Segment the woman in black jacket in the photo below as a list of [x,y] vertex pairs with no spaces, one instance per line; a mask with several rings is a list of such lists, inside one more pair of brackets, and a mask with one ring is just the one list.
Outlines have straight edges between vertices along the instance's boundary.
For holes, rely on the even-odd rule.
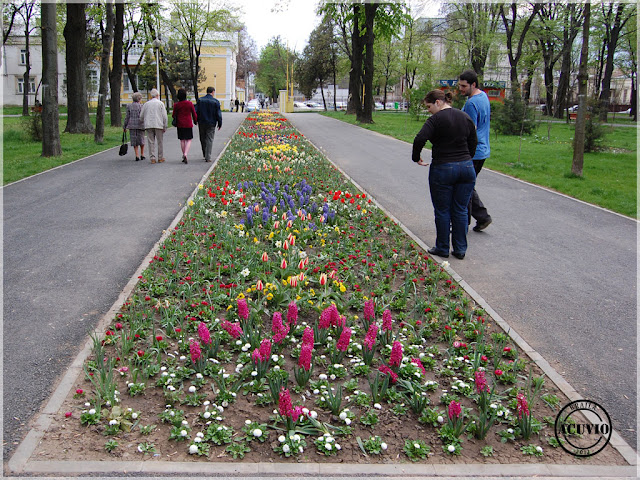
[[414,139],[412,160],[420,165],[430,165],[421,159],[420,154],[427,140],[432,142],[432,163],[429,174],[429,182],[431,198],[433,203],[436,228],[436,246],[428,250],[430,254],[448,258],[450,249],[450,237],[451,235],[452,253],[457,259],[463,259],[467,249],[466,237],[468,225],[467,206],[475,185],[476,177],[472,159],[477,145],[476,127],[468,115],[460,110],[451,107],[451,93],[433,89],[425,96],[424,101],[427,110],[432,114]]

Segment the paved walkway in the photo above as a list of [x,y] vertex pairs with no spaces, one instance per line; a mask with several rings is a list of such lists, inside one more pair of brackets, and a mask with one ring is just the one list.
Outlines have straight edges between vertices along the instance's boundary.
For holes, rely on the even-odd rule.
[[[5,462],[26,433],[26,423],[37,413],[85,342],[88,334],[116,300],[125,285],[212,164],[204,162],[198,138],[192,142],[189,165],[183,165],[175,128],[170,128],[165,135],[165,163],[135,162],[132,147],[127,156],[118,157],[118,147],[7,186],[3,187],[4,285],[3,346],[4,390],[3,448]],[[216,132],[212,160],[221,152],[245,115],[224,112],[223,128]]]
[[[493,219],[493,224],[482,233],[470,232],[468,253],[463,261],[450,257],[451,266],[477,292],[582,395],[603,405],[612,417],[614,427],[632,447],[636,447],[637,341],[636,278],[637,222],[633,220],[483,168],[476,188]],[[302,133],[382,205],[428,245],[435,244],[435,229],[432,206],[428,191],[428,168],[417,166],[411,160],[411,144],[310,112],[286,115]],[[431,152],[423,150],[423,159],[429,158]],[[485,168],[492,168],[490,159]]]

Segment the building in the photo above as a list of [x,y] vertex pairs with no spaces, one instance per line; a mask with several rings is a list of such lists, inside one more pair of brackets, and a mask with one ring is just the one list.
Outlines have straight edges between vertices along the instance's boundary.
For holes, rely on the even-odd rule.
[[[26,70],[26,44],[24,36],[10,36],[6,44],[2,45],[2,75],[3,105],[22,105],[23,101],[24,83],[24,74]],[[30,37],[30,43],[29,47],[31,68],[29,81],[27,86],[29,105],[34,106],[37,97],[40,102],[42,98],[42,46],[40,37]],[[66,91],[64,83],[65,59],[63,52],[58,51],[58,98],[59,104],[66,105]]]
[[[237,68],[236,57],[238,49],[238,32],[216,33],[203,42],[200,58],[200,66],[203,70],[206,78],[198,87],[199,96],[205,95],[207,86],[213,86],[216,90],[216,95],[223,108],[228,108],[231,100],[236,94],[236,76]],[[2,47],[3,105],[22,105],[22,93],[24,89],[24,75],[26,64],[26,46],[24,36],[14,36]],[[36,98],[41,102],[42,98],[41,80],[42,76],[42,49],[40,37],[32,36],[30,40],[30,58],[31,68],[28,88],[29,96],[29,105],[34,105]],[[93,106],[97,104],[99,76],[100,72],[99,59],[87,66],[88,81],[87,88],[89,104]],[[66,86],[66,66],[64,50],[58,50],[58,104],[67,105]],[[123,64],[123,75],[121,91],[121,103],[125,105],[131,102],[132,87]],[[129,51],[128,60],[131,67],[135,66],[143,52],[144,45],[140,43]]]

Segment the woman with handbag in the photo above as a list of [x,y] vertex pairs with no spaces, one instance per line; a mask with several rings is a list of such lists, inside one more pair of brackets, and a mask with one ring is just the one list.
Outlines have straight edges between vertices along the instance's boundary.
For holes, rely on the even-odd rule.
[[186,89],[180,88],[177,93],[178,102],[173,105],[173,119],[172,124],[177,127],[177,132],[181,147],[182,154],[182,162],[186,164],[188,163],[187,157],[193,137],[193,133],[192,129],[194,124],[197,124],[197,115],[193,103],[186,99]]
[[142,104],[140,103],[142,96],[139,92],[135,92],[132,96],[133,102],[127,106],[126,116],[124,121],[123,130],[126,131],[128,127],[130,131],[130,141],[135,153],[135,161],[145,160],[144,154],[145,136],[144,124],[140,119],[140,112],[142,108]]

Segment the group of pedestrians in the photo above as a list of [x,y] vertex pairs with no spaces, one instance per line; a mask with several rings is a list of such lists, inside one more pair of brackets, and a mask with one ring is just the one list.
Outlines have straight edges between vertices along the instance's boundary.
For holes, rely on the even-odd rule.
[[464,259],[467,248],[467,232],[473,216],[477,222],[473,230],[479,232],[485,229],[493,222],[475,189],[476,179],[490,153],[489,135],[490,131],[490,105],[487,95],[479,87],[477,75],[473,70],[466,70],[459,77],[458,84],[459,92],[468,97],[461,111],[451,106],[452,94],[441,90],[432,90],[425,97],[423,101],[428,111],[432,114],[415,137],[413,144],[412,160],[419,165],[428,166],[427,162],[423,161],[419,154],[428,140],[432,143],[432,161],[429,174],[429,187],[434,210],[436,230],[436,245],[428,250],[430,254],[448,258],[450,253],[458,259]]
[[[222,116],[220,103],[213,95],[215,91],[214,87],[207,87],[206,95],[199,99],[195,108],[191,101],[187,100],[186,90],[182,88],[178,90],[177,95],[178,102],[174,104],[172,116],[173,120],[172,124],[177,127],[177,131],[182,153],[182,163],[188,164],[188,155],[193,137],[193,126],[198,125],[200,142],[205,163],[210,162],[216,127],[219,131],[222,126]],[[130,130],[130,141],[134,151],[136,161],[144,161],[145,133],[148,144],[149,159],[152,164],[165,162],[163,137],[168,127],[168,115],[164,104],[159,98],[159,92],[155,88],[150,91],[151,99],[144,104],[141,104],[142,95],[136,91],[132,96],[132,103],[128,105],[123,130]]]

